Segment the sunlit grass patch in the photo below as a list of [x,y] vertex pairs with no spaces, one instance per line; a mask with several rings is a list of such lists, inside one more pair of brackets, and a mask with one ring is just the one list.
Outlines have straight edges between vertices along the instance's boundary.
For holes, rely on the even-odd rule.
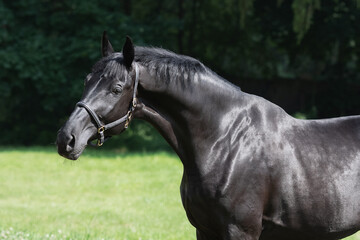
[[[195,239],[194,231],[188,222],[184,211],[182,207],[179,189],[182,173],[182,166],[177,157],[168,153],[146,154],[119,154],[114,152],[88,151],[76,162],[65,160],[57,155],[55,149],[33,148],[29,149],[3,148],[0,152],[0,231],[7,231],[11,228],[14,234],[6,235],[8,239],[16,233],[28,234],[28,239],[44,239],[51,236],[55,239],[90,239]],[[59,228],[63,233],[59,237]]]

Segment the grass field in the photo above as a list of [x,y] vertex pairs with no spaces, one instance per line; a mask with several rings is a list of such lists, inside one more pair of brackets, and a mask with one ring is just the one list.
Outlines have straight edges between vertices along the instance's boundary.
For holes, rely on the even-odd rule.
[[117,154],[113,152],[95,151],[88,151],[76,162],[65,160],[56,154],[55,149],[33,148],[28,149],[24,148],[2,148],[0,152],[0,239],[35,239],[175,239],[195,239],[195,230],[188,222],[181,203],[179,189],[182,173],[182,164],[175,156],[166,153],[150,154]]
[[[182,172],[182,165],[176,156],[167,153],[147,154],[124,154],[108,151],[88,151],[76,162],[69,161],[59,157],[54,148],[0,148],[0,239],[138,239],[149,239],[158,240],[165,239],[188,240],[195,239],[195,230],[188,222],[181,203],[179,188]],[[351,240],[360,239],[359,234],[346,239]]]

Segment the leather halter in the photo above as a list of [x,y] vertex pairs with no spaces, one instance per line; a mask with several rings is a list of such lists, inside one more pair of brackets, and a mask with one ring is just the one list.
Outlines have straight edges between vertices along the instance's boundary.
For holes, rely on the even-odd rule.
[[129,124],[132,119],[132,114],[136,107],[137,103],[136,96],[139,79],[139,71],[138,67],[136,63],[134,63],[135,67],[135,78],[133,95],[132,99],[132,103],[128,111],[124,116],[119,119],[107,124],[102,124],[98,116],[88,105],[83,102],[79,102],[75,105],[77,106],[85,108],[89,114],[93,119],[95,122],[97,126],[98,139],[97,140],[97,146],[102,146],[105,140],[105,138],[104,134],[105,130],[112,128],[124,122],[125,122],[125,129],[128,128]]

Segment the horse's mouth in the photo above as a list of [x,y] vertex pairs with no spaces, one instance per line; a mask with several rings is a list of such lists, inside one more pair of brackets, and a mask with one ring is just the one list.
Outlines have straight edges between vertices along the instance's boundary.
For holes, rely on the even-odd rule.
[[71,160],[75,161],[76,160],[80,157],[81,153],[77,154],[72,153],[68,154],[63,154],[59,152],[59,156],[60,155],[65,158]]
[[86,145],[81,146],[76,148],[75,150],[75,148],[71,150],[65,149],[65,152],[60,146],[59,148],[59,143],[58,146],[58,154],[65,158],[69,159],[70,160],[77,160],[83,152],[86,146]]

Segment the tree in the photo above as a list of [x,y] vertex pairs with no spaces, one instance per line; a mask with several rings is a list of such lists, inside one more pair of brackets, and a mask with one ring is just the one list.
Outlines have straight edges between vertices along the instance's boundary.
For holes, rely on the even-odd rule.
[[71,111],[81,94],[83,85],[82,81],[100,55],[100,36],[103,30],[107,30],[116,50],[120,51],[125,35],[131,35],[137,45],[149,45],[163,47],[179,53],[187,54],[199,59],[216,72],[239,85],[256,80],[262,83],[259,88],[269,80],[282,79],[290,83],[297,81],[307,85],[309,81],[317,84],[329,83],[329,91],[332,95],[322,93],[321,97],[313,97],[311,102],[305,104],[303,110],[310,109],[316,104],[319,116],[351,113],[360,108],[360,103],[357,92],[344,91],[342,95],[337,90],[346,83],[356,89],[360,82],[359,67],[360,0],[343,1],[337,0],[322,1],[318,0],[269,1],[265,0],[186,0],[152,1],[148,0],[128,1],[111,0],[107,1],[93,0],[58,1],[52,0],[25,0],[7,1],[0,2],[1,23],[0,40],[0,128],[5,129],[0,136],[0,144],[46,144],[54,142],[57,131]]

